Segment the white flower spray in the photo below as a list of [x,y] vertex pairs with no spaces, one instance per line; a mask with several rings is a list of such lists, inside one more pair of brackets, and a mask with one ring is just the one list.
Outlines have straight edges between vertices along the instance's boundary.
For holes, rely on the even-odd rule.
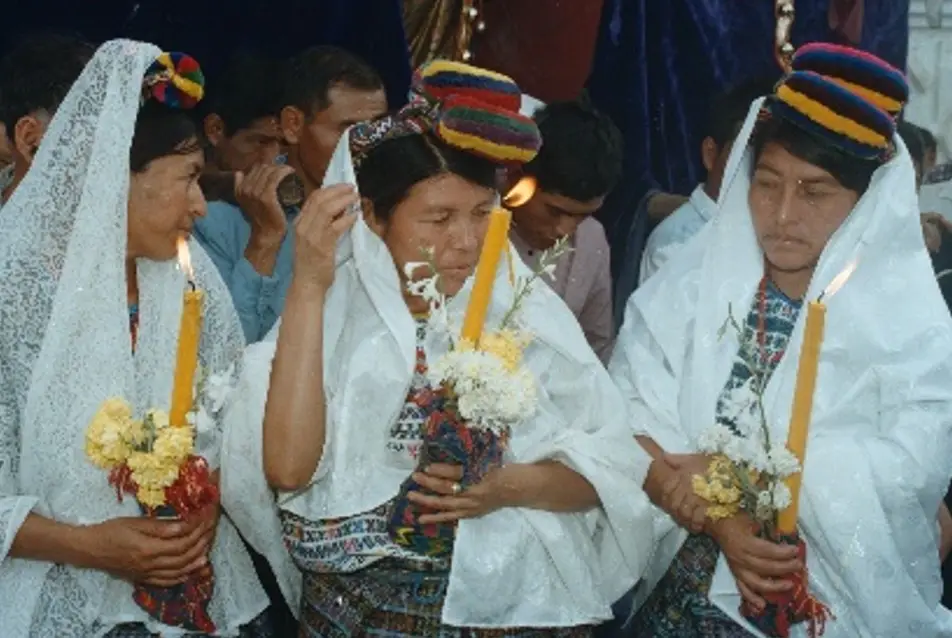
[[[449,338],[450,347],[447,353],[429,365],[427,376],[434,389],[443,387],[454,397],[459,416],[472,426],[500,433],[506,432],[514,425],[532,417],[537,408],[537,391],[535,375],[521,363],[524,351],[533,336],[520,325],[520,310],[541,276],[552,276],[558,259],[569,250],[567,238],[562,238],[541,256],[537,267],[530,276],[519,277],[514,284],[513,302],[496,329],[484,332],[477,345],[458,338],[463,318],[450,315],[446,298],[440,287],[440,278],[432,249],[424,251],[426,261],[406,263],[404,267],[408,293],[423,299],[429,306],[428,328]],[[421,279],[413,279],[422,268],[432,275]]]
[[755,353],[759,352],[759,343],[744,341],[749,331],[744,330],[729,312],[729,318],[718,335],[722,337],[727,328],[732,327],[740,337],[739,357],[750,375],[745,383],[731,392],[729,405],[724,406],[726,420],[734,427],[718,423],[703,431],[697,440],[699,451],[714,458],[706,475],[694,477],[694,491],[713,504],[708,509],[708,517],[714,520],[731,516],[742,510],[760,524],[766,536],[772,536],[778,513],[790,505],[792,496],[785,480],[800,471],[799,461],[785,445],[772,442],[764,405],[764,395],[769,375],[766,365],[756,359]]

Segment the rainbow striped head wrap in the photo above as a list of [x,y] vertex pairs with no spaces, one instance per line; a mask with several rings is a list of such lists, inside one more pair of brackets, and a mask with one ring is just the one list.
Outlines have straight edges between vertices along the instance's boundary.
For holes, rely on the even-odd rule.
[[792,71],[811,71],[820,74],[897,118],[900,114],[909,97],[909,88],[904,74],[883,60],[869,53],[849,47],[824,43],[812,43],[799,48],[792,62]]
[[369,151],[387,139],[412,134],[431,133],[449,145],[500,164],[522,164],[532,160],[541,146],[541,136],[534,120],[520,114],[521,91],[514,81],[507,76],[467,64],[443,60],[436,60],[419,68],[414,75],[410,103],[396,114],[358,125],[351,133],[351,148],[354,161],[359,164]]
[[187,54],[174,52],[170,53],[166,52],[161,54],[146,72],[143,81],[143,99],[153,99],[171,108],[192,109],[204,96],[204,75],[197,61]]
[[834,147],[861,159],[885,161],[892,153],[897,118],[908,98],[908,86],[903,75],[885,62],[870,54],[846,47],[822,44],[810,44],[801,48],[793,60],[792,71],[779,83],[764,107],[769,115],[783,118]]

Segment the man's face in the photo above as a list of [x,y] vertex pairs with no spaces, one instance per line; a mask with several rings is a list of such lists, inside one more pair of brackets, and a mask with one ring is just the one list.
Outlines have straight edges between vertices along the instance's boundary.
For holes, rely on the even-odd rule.
[[922,169],[924,174],[930,173],[935,167],[937,163],[937,150],[934,148],[930,148],[926,150],[923,161]]
[[724,171],[733,147],[733,140],[719,147],[712,137],[707,137],[702,143],[702,162],[707,172],[705,183],[705,190],[711,198],[717,199],[722,183]]
[[527,203],[513,211],[513,220],[516,231],[521,239],[527,243],[532,250],[545,250],[553,246],[557,240],[565,236],[571,236],[585,219],[595,213],[604,203],[605,195],[586,201],[580,201],[558,194],[537,190],[533,196]]
[[373,119],[387,112],[387,100],[383,89],[368,91],[358,90],[339,83],[328,91],[328,107],[312,114],[308,117],[295,107],[287,107],[282,114],[282,129],[288,144],[293,147],[296,154],[296,162],[310,188],[317,188],[322,184],[324,175],[339,139],[348,127],[358,122]]
[[45,111],[37,111],[19,119],[7,135],[7,141],[13,140],[10,148],[14,170],[12,181],[1,194],[4,202],[10,197],[28,171],[38,150],[51,118]]
[[254,166],[260,164],[273,164],[282,150],[282,137],[277,117],[264,117],[253,121],[250,126],[236,131],[231,136],[222,136],[218,142],[212,141],[218,166],[221,170],[247,172]]
[[0,121],[0,168],[4,168],[13,162],[13,152],[12,145],[8,136],[6,128],[4,124]]
[[44,111],[37,111],[21,118],[16,123],[12,132],[13,147],[12,148],[14,160],[23,162],[27,168],[31,165],[52,117]]

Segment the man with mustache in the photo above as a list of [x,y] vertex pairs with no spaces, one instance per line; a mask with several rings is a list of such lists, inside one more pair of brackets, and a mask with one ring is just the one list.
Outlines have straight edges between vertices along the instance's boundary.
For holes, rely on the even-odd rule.
[[226,202],[215,202],[209,206],[207,216],[195,225],[196,236],[215,263],[230,290],[248,342],[258,342],[267,334],[283,311],[285,298],[291,278],[293,223],[299,211],[297,206],[281,206],[276,190],[282,179],[293,172],[301,179],[305,197],[320,187],[333,151],[341,135],[351,124],[383,114],[388,107],[381,77],[367,63],[346,51],[333,47],[313,47],[288,60],[282,76],[283,89],[277,121],[280,135],[287,144],[287,166],[258,163],[242,179],[236,193],[241,209]]

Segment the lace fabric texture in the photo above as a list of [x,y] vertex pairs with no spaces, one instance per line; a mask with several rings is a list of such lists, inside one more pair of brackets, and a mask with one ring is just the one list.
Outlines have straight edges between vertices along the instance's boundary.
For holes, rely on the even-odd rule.
[[[126,397],[138,411],[169,407],[185,278],[174,262],[137,261],[141,311],[136,354],[131,353],[125,281],[129,151],[140,100],[142,75],[161,50],[151,45],[118,39],[103,45],[78,79],[54,117],[31,170],[0,215],[0,309],[0,601],[0,624],[4,637],[47,636],[83,638],[105,634],[115,622],[148,620],[131,599],[132,586],[101,572],[9,557],[11,543],[29,512],[72,524],[93,524],[116,517],[140,515],[134,498],[119,503],[103,472],[84,458],[84,434],[87,423],[105,398]],[[231,635],[263,610],[267,602],[237,532],[223,516],[211,556],[217,579],[211,614],[223,635]],[[235,371],[245,342],[227,290],[209,259],[193,240],[190,244],[197,285],[206,293],[199,363],[210,374]],[[216,465],[221,435],[216,408],[204,399],[197,440],[198,451]]]

